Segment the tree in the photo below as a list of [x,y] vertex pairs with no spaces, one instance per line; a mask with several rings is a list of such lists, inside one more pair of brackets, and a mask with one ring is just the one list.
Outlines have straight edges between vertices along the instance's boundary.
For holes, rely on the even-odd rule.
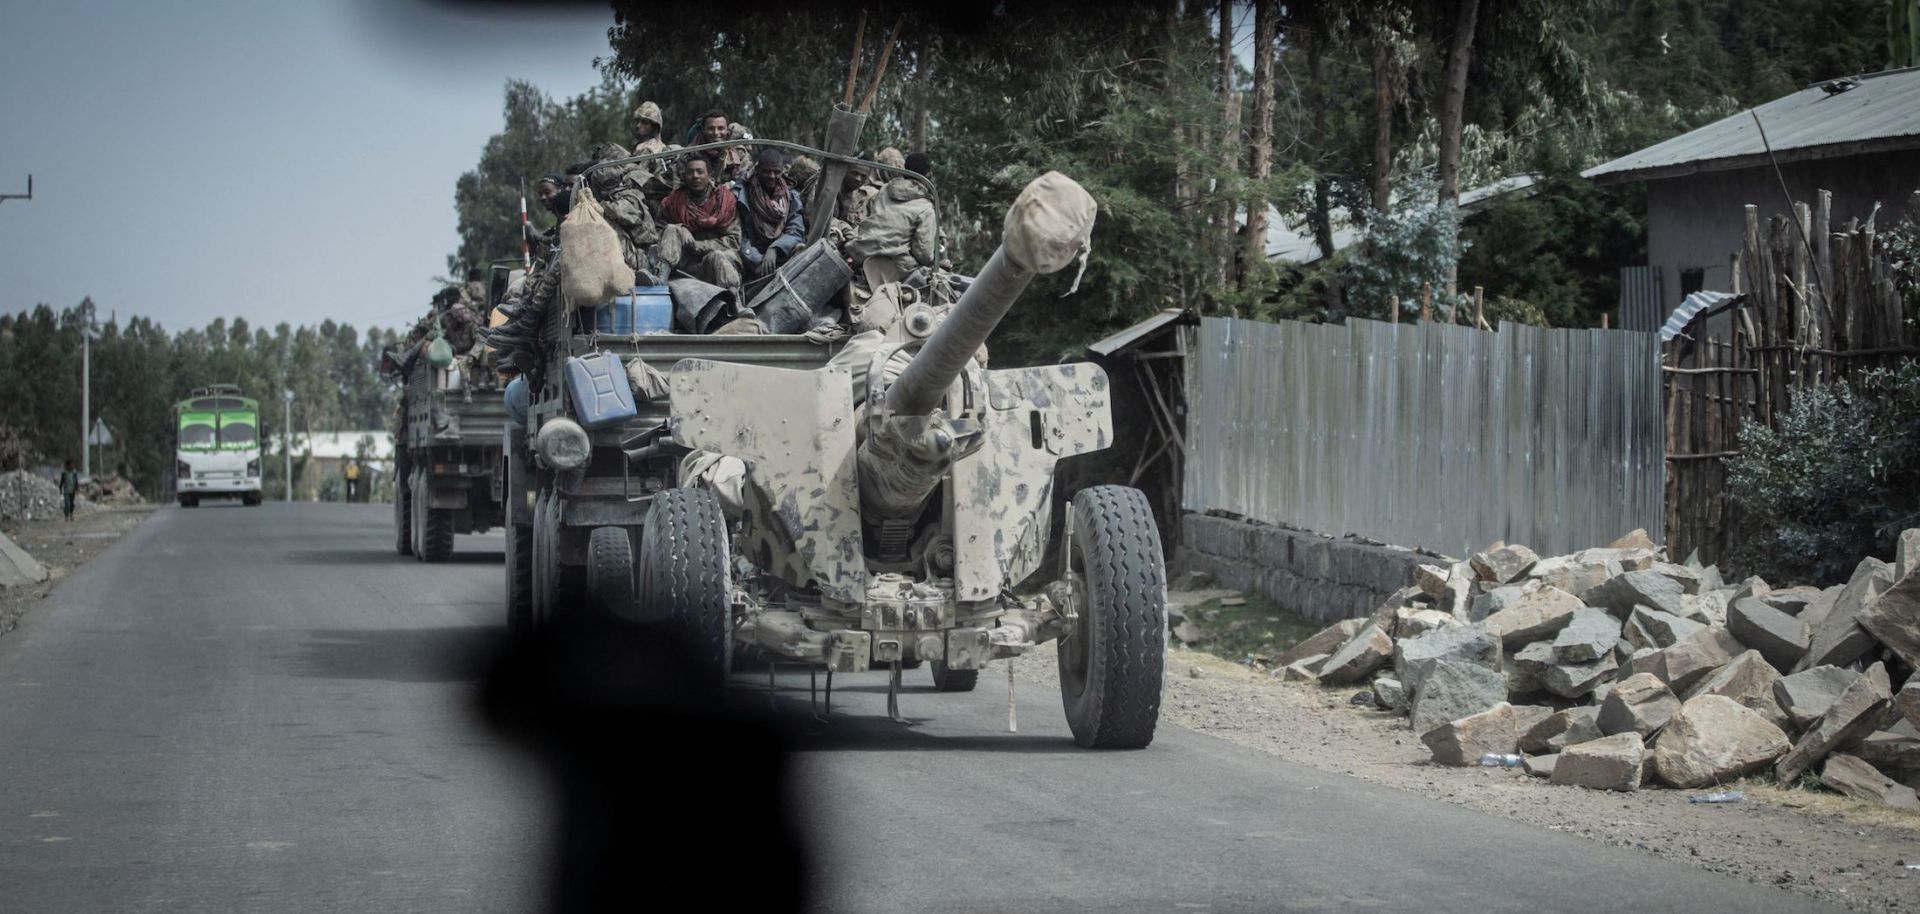
[[1457,206],[1459,198],[1459,168],[1461,133],[1464,126],[1468,68],[1481,5],[1480,0],[1455,0],[1452,33],[1446,48],[1443,79],[1444,99],[1438,124],[1439,140],[1439,194],[1443,205]]
[[[509,79],[503,92],[503,129],[488,140],[474,169],[459,176],[454,191],[461,245],[447,260],[449,276],[462,277],[466,269],[482,267],[495,259],[517,257],[522,249],[519,201],[531,195],[531,186],[541,175],[563,172],[569,164],[587,160],[594,146],[602,142],[629,142],[627,114],[632,110],[631,95],[616,78],[608,77],[596,88],[558,104],[531,83]],[[533,215],[542,228],[550,221],[544,212]]]
[[1275,35],[1278,15],[1277,0],[1254,0],[1255,15],[1253,92],[1254,96],[1250,137],[1250,175],[1244,256],[1247,267],[1239,277],[1243,291],[1260,279],[1265,279],[1265,270],[1255,270],[1254,265],[1264,263],[1266,250],[1268,195],[1266,185],[1272,170],[1273,147]]

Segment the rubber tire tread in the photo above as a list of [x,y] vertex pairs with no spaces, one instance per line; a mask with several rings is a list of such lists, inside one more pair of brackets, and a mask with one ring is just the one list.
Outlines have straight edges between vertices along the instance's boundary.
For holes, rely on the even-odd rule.
[[1075,743],[1086,748],[1143,748],[1151,743],[1158,718],[1164,672],[1166,644],[1166,573],[1158,531],[1144,493],[1129,487],[1109,485],[1084,489],[1073,497],[1074,545],[1082,560],[1083,630],[1091,637],[1086,689],[1078,696],[1069,694],[1065,673],[1067,644],[1060,645],[1063,703]]
[[453,510],[425,508],[421,511],[426,521],[422,530],[422,560],[431,563],[446,562],[454,552],[455,540],[455,519]]
[[591,529],[588,542],[587,587],[589,597],[599,610],[618,617],[626,617],[634,597],[635,582],[633,549],[625,527],[601,526]]
[[416,561],[425,562],[425,553],[423,532],[425,528],[425,503],[420,496],[425,487],[425,477],[421,471],[417,470],[412,474],[409,486],[409,509],[411,544],[412,553]]
[[542,493],[536,496],[532,525],[529,529],[531,566],[529,578],[532,589],[532,617],[536,627],[543,627],[553,622],[559,600],[557,574],[552,540],[557,530],[548,521],[551,504],[550,493]]
[[[695,700],[721,697],[730,670],[732,649],[729,534],[719,501],[713,493],[705,489],[675,488],[655,494],[643,527],[640,554],[642,591],[638,597],[648,603],[647,613],[663,616],[684,648],[693,651],[687,662],[697,678],[688,691]],[[661,613],[657,604],[665,602],[667,611]]]
[[396,553],[401,556],[411,556],[413,552],[411,525],[411,500],[410,471],[402,471],[396,478],[394,497],[394,517],[397,536]]
[[516,636],[527,634],[533,628],[532,573],[533,564],[531,527],[508,524],[505,531],[506,547],[505,571],[506,577],[506,620],[509,633]]
[[976,669],[964,670],[947,669],[941,660],[931,660],[927,662],[936,691],[953,693],[970,692],[976,688],[981,670]]

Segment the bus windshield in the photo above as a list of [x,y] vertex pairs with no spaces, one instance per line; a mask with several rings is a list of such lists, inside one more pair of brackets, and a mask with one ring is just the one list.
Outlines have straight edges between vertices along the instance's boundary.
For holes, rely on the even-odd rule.
[[227,450],[250,449],[257,446],[257,435],[256,416],[251,413],[229,412],[220,415],[219,436],[220,447]]
[[178,436],[178,447],[183,450],[207,450],[214,448],[216,435],[215,428],[215,415],[209,414],[186,413],[181,415]]

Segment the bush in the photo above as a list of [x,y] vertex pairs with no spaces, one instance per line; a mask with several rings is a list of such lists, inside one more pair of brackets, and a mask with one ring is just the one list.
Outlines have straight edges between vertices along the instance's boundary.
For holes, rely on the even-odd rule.
[[1740,453],[1727,460],[1729,495],[1745,513],[1746,535],[1735,545],[1733,558],[1737,566],[1776,582],[1841,583],[1864,556],[1889,557],[1900,530],[1920,525],[1920,363],[1908,362],[1897,369],[1869,372],[1857,383],[1858,391],[1842,386],[1806,389],[1797,394],[1777,430],[1751,424],[1740,432]]

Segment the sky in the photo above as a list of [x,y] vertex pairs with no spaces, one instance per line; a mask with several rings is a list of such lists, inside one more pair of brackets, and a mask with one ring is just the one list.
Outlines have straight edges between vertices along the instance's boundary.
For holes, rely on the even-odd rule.
[[189,0],[155,3],[60,0],[6,4],[7,48],[0,56],[0,193],[22,193],[32,172],[34,199],[0,201],[0,313],[19,313],[43,302],[60,309],[91,295],[102,316],[144,314],[174,331],[240,315],[257,326],[316,324],[328,318],[358,326],[401,327],[423,313],[458,242],[453,186],[501,124],[502,89],[507,78],[527,79],[559,99],[598,84],[594,59],[607,56],[612,14],[606,6],[574,5],[534,12],[501,4],[431,4],[418,0]]

